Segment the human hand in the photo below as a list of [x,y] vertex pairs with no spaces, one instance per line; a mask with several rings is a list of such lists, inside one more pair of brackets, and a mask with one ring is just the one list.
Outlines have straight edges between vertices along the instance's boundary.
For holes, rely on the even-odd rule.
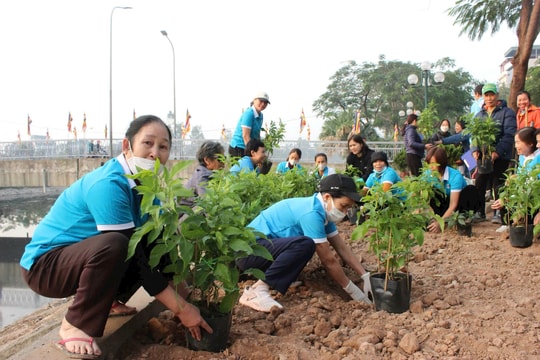
[[479,159],[479,151],[473,151],[472,154],[474,159],[477,160]]
[[364,294],[368,296],[368,298],[374,299],[373,298],[373,297],[370,280],[370,272],[365,272],[361,277],[363,281],[363,290]]
[[491,206],[492,209],[501,209],[503,206],[502,201],[499,199],[498,199],[494,201]]
[[534,218],[533,223],[534,225],[538,225],[536,224],[540,223],[540,213],[537,213]]
[[442,144],[442,140],[438,140],[434,141],[435,146],[436,145],[438,145]]
[[494,151],[494,152],[491,153],[491,159],[493,163],[496,159],[498,159],[499,158],[499,154],[498,153]]
[[358,301],[362,301],[368,304],[372,304],[371,300],[367,297],[365,293],[360,290],[352,281],[349,281],[348,285],[344,288],[343,289],[350,295],[353,300]]
[[201,339],[201,327],[209,333],[213,333],[212,329],[209,325],[201,316],[198,308],[191,304],[187,303],[179,314],[176,314],[182,323],[190,332],[193,338],[200,342]]
[[431,149],[434,145],[430,143],[427,143],[425,146],[425,147],[427,150]]
[[441,230],[440,226],[438,222],[434,220],[433,220],[428,224],[427,228],[429,232],[436,233],[440,233],[441,231]]

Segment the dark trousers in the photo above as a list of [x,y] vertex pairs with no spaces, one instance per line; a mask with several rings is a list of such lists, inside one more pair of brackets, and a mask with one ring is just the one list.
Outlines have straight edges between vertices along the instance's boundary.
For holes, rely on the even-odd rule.
[[107,232],[71,245],[57,248],[50,251],[38,258],[29,271],[22,269],[24,279],[32,290],[43,296],[54,298],[61,298],[75,295],[73,303],[68,309],[65,317],[68,322],[93,337],[98,337],[102,336],[113,300],[127,301],[136,290],[142,285],[153,296],[162,291],[168,284],[167,279],[157,270],[151,270],[148,264],[147,251],[141,244],[136,248],[134,256],[126,263],[126,258],[129,241],[129,237],[117,232]]
[[303,236],[298,237],[278,238],[269,240],[265,239],[258,239],[257,242],[266,248],[272,255],[275,261],[270,261],[258,256],[249,256],[245,258],[237,260],[237,264],[241,271],[251,268],[256,268],[265,272],[265,277],[264,282],[284,295],[292,282],[294,282],[307,263],[312,257],[315,251],[315,244],[311,238]]
[[[489,183],[491,180],[491,189],[493,189],[494,196],[494,200],[498,199],[498,195],[499,189],[504,183],[505,179],[504,173],[508,168],[510,161],[505,159],[498,158],[494,161],[493,166],[493,172],[489,174],[478,174],[475,181],[475,184],[480,194],[485,194]],[[485,216],[485,196],[481,196],[481,202],[479,212]]]
[[[467,185],[460,193],[460,197],[456,211],[461,212],[466,212],[470,210],[474,212],[478,212],[481,205],[480,201],[483,197],[475,186],[471,185]],[[436,197],[430,201],[430,205],[436,215],[442,216],[445,213],[449,206],[450,198],[444,193],[441,192],[436,194]]]
[[229,146],[228,151],[230,156],[233,157],[243,157],[245,152],[245,149],[237,147],[232,148],[234,147]]
[[422,167],[422,160],[420,156],[412,153],[407,153],[406,155],[406,159],[407,165],[412,176],[419,176],[420,172],[420,170]]

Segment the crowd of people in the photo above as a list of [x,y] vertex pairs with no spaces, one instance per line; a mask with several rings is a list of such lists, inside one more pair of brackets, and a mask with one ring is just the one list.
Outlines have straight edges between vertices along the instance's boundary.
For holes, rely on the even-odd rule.
[[[126,261],[129,240],[135,229],[145,223],[146,218],[140,215],[140,196],[137,192],[135,181],[125,176],[144,169],[153,170],[157,159],[162,165],[168,161],[172,140],[171,131],[159,117],[148,115],[133,119],[122,142],[122,153],[81,178],[64,191],[38,226],[20,261],[24,278],[31,289],[44,296],[61,298],[74,295],[74,301],[69,307],[60,327],[58,347],[70,355],[98,357],[102,351],[93,339],[102,336],[108,316],[133,314],[136,310],[125,304],[140,286],[170,309],[196,340],[200,338],[202,329],[213,332],[195,306],[186,301],[187,287],[173,287],[169,275],[149,265],[148,253],[140,243],[131,259]],[[379,182],[384,191],[393,191],[393,185],[403,180],[390,165],[386,153],[372,150],[360,134],[352,134],[347,141],[348,154],[345,160],[345,174],[328,166],[328,156],[324,153],[316,153],[311,166],[301,166],[302,152],[299,148],[291,149],[286,159],[275,167],[278,174],[294,171],[319,179],[317,188],[312,196],[282,200],[265,209],[247,225],[265,236],[256,240],[273,255],[273,262],[254,255],[235,261],[239,270],[257,268],[264,272],[265,277],[244,290],[238,302],[258,311],[268,312],[274,307],[283,308],[270,294],[270,288],[285,294],[315,252],[331,278],[354,300],[371,303],[369,274],[338,231],[336,224],[345,218],[350,209],[361,205],[361,197]],[[479,107],[474,116],[481,118],[491,117],[497,120],[498,129],[493,153],[481,154],[479,149],[470,146],[470,135],[462,133],[467,124],[459,119],[454,124],[455,133],[451,133],[451,123],[447,118],[441,121],[435,134],[427,140],[418,131],[418,115],[409,114],[402,130],[410,176],[430,174],[439,179],[439,195],[431,201],[434,213],[448,219],[456,211],[475,211],[477,221],[485,220],[485,193],[488,186],[494,189],[494,221],[503,221],[498,211],[504,212],[504,205],[497,198],[498,191],[504,184],[504,175],[517,153],[519,161],[519,171],[526,171],[539,162],[540,132],[540,109],[531,104],[530,95],[525,91],[519,92],[517,101],[519,109],[517,114],[498,98],[496,84],[486,84],[474,90],[482,94],[470,108]],[[232,177],[242,172],[260,172],[260,166],[267,159],[266,148],[260,135],[263,118],[262,112],[270,103],[268,93],[261,92],[255,96],[248,109],[242,113],[227,152],[236,160],[229,170]],[[192,206],[196,198],[205,195],[205,186],[215,172],[225,167],[225,149],[219,142],[205,141],[196,154],[198,164],[185,186],[193,190],[194,198],[184,200]],[[463,162],[450,165],[445,149],[440,144],[454,144],[477,159],[484,155],[492,158],[494,171],[488,174],[477,174]],[[340,259],[363,279],[362,289],[349,279],[332,248]],[[441,232],[438,222],[432,222],[426,229],[432,232]]]

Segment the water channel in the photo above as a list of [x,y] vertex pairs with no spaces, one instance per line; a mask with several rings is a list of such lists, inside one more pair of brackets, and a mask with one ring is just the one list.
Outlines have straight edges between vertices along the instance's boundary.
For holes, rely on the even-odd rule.
[[22,278],[19,261],[25,246],[32,236],[34,229],[53,204],[61,189],[42,189],[32,188],[30,189],[1,189],[0,196],[0,328],[3,328],[49,303],[52,299],[40,296],[30,290]]

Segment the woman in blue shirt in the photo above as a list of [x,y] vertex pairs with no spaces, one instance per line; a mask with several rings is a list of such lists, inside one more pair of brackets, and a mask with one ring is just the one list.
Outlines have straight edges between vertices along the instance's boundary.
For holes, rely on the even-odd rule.
[[289,153],[286,161],[279,163],[276,169],[277,174],[282,174],[290,170],[295,169],[300,170],[303,168],[302,167],[299,163],[300,160],[302,155],[302,151],[298,148],[293,148]]
[[30,242],[26,247],[20,262],[24,279],[32,290],[45,297],[62,298],[74,295],[73,303],[69,307],[59,330],[60,340],[56,345],[71,357],[96,358],[103,353],[93,338],[102,336],[112,304],[116,300],[123,304],[142,285],[149,294],[157,299],[173,312],[188,329],[196,339],[200,339],[200,327],[212,331],[200,315],[198,309],[184,300],[169,283],[167,278],[160,271],[149,268],[146,250],[141,246],[136,249],[134,257],[126,261],[129,240],[136,227],[141,226],[145,220],[140,214],[140,197],[135,189],[136,183],[125,174],[134,174],[141,169],[153,169],[157,158],[162,165],[168,160],[171,142],[171,132],[162,120],[154,116],[148,115],[132,120],[122,144],[122,154],[82,177],[63,192],[37,227]]
[[260,133],[263,123],[263,116],[262,112],[270,103],[268,94],[265,92],[258,92],[250,105],[250,107],[242,113],[240,120],[238,122],[230,142],[229,149],[229,154],[234,157],[241,157],[250,154],[246,152],[246,146],[251,139],[256,139],[260,140]]
[[[271,261],[253,255],[236,262],[241,271],[251,268],[257,268],[265,272],[265,281],[259,280],[252,286],[245,289],[239,302],[258,311],[270,312],[272,307],[283,308],[269,293],[270,286],[284,295],[316,251],[327,272],[354,300],[371,303],[367,295],[370,291],[369,275],[351,249],[338,233],[335,223],[344,219],[347,209],[351,208],[360,198],[353,179],[343,174],[333,174],[321,180],[317,193],[310,197],[285,199],[271,206],[259,214],[248,226],[264,234],[267,239],[258,239],[257,242],[268,249],[275,260]],[[360,290],[347,276],[330,246],[331,246],[345,263],[361,276],[364,282],[364,291]]]

